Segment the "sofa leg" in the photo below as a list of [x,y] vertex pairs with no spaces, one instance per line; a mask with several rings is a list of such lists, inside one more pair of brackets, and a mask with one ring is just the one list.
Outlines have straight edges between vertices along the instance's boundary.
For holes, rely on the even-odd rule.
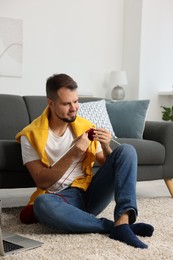
[[164,180],[169,191],[172,197],[173,197],[173,180],[171,179],[164,179]]

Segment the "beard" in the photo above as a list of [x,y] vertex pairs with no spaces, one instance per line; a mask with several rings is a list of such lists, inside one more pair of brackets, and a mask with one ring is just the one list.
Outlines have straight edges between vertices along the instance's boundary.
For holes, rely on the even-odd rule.
[[64,122],[69,123],[74,122],[76,118],[76,115],[71,117],[72,118],[64,118],[57,115],[59,114],[55,113],[58,118]]
[[59,117],[61,120],[67,123],[70,123],[75,121],[76,117],[77,116],[72,116],[74,117],[69,118],[71,119],[67,118],[61,118]]

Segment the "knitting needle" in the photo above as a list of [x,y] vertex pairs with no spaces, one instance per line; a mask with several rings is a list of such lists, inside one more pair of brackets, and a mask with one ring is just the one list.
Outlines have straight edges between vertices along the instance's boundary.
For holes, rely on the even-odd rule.
[[111,140],[119,145],[122,145],[120,143],[113,138]]

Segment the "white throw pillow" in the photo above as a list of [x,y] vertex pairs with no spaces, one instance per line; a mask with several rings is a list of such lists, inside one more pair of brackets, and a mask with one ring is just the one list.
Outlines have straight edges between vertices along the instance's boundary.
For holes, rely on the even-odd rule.
[[78,115],[82,117],[87,119],[96,125],[97,128],[103,128],[108,130],[112,135],[113,136],[115,136],[111,122],[107,111],[106,106],[105,100],[101,100],[99,101],[95,101],[89,102],[79,103],[79,106]]

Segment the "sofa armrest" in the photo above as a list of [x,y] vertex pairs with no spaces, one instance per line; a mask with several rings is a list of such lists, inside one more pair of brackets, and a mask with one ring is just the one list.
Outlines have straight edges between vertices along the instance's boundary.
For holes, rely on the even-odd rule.
[[163,167],[163,178],[166,179],[172,179],[173,177],[173,155],[172,157],[173,149],[173,122],[157,121],[146,121],[145,126],[143,137],[143,138],[147,140],[152,140],[161,143],[165,148],[165,161]]
[[171,142],[171,143],[170,147],[173,143],[173,122],[155,121],[146,121],[143,136],[143,138],[147,140],[151,140],[159,142],[165,145]]

